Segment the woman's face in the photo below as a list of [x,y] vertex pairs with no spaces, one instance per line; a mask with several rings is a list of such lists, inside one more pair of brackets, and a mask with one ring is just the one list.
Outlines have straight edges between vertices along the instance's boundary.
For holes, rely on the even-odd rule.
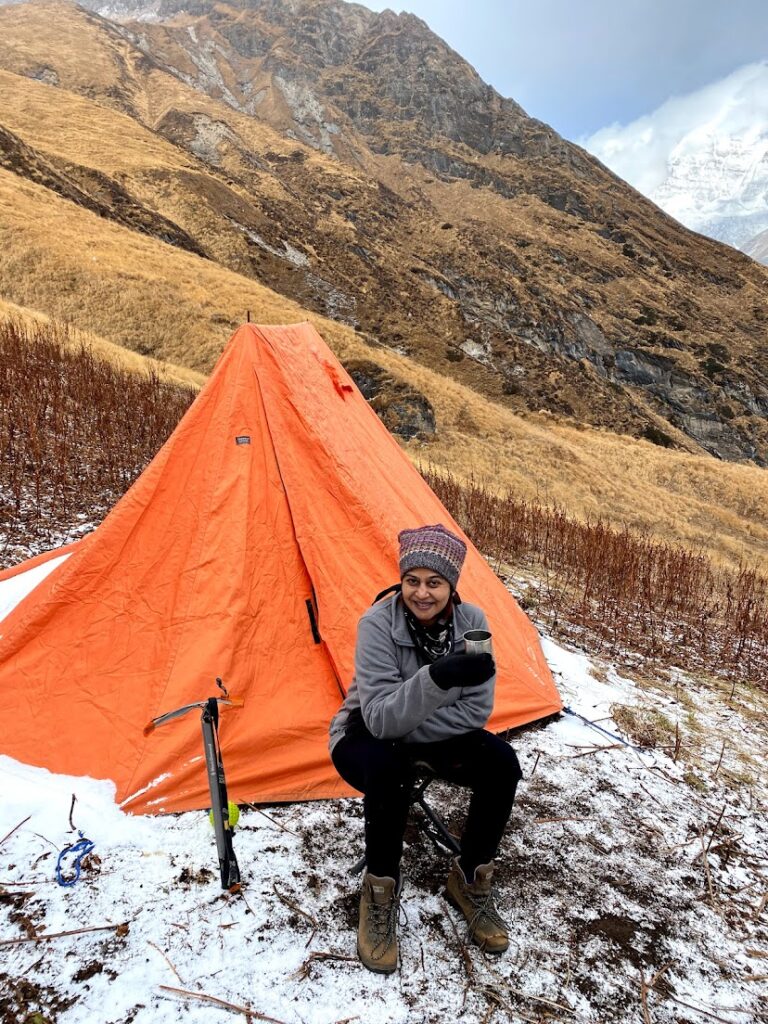
[[416,568],[408,571],[402,578],[402,597],[406,606],[422,625],[429,626],[433,624],[447,606],[451,596],[451,590],[449,582],[433,570]]

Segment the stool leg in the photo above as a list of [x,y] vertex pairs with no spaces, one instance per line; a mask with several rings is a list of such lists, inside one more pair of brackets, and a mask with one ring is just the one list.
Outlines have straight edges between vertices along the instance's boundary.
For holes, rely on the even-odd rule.
[[415,800],[430,823],[431,824],[421,823],[422,830],[439,849],[441,845],[448,851],[457,856],[462,852],[459,842],[449,831],[440,817],[427,802],[422,792],[418,793]]
[[[440,852],[447,852],[458,857],[461,853],[461,847],[457,838],[450,833],[445,824],[435,810],[430,806],[425,797],[425,791],[434,778],[430,776],[426,776],[416,783],[412,792],[411,803],[418,805],[425,817],[417,822],[420,829]],[[349,869],[352,875],[360,874],[366,866],[366,859],[365,854]]]

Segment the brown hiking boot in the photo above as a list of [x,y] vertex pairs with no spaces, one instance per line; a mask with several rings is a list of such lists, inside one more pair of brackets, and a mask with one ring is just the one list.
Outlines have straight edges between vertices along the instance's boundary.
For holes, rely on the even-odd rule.
[[393,878],[374,876],[366,872],[363,882],[361,896],[357,946],[358,955],[364,966],[373,971],[383,973],[389,973],[396,970],[398,961],[398,946],[396,932],[400,891]]
[[468,923],[468,938],[487,952],[500,953],[507,949],[509,942],[507,928],[496,909],[491,884],[495,866],[492,862],[477,867],[473,883],[468,883],[456,857],[453,862],[446,886],[446,895],[450,902],[461,911]]

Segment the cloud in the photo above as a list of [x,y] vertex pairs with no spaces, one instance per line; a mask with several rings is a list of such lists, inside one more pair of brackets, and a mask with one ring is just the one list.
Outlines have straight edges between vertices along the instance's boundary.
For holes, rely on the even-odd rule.
[[768,62],[757,62],[743,67],[716,82],[683,96],[670,98],[652,113],[639,118],[624,126],[614,123],[578,142],[620,176],[646,195],[653,193],[667,180],[671,155],[680,156],[695,149],[717,144],[717,140],[738,139],[743,145],[768,134]]

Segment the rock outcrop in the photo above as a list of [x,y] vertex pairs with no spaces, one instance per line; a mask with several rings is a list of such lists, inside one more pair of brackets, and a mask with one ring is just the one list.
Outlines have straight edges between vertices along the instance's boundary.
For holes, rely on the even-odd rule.
[[349,363],[345,367],[361,392],[390,432],[408,440],[415,438],[427,441],[436,434],[436,426],[434,410],[428,399],[406,382],[386,373],[374,362],[357,360]]

